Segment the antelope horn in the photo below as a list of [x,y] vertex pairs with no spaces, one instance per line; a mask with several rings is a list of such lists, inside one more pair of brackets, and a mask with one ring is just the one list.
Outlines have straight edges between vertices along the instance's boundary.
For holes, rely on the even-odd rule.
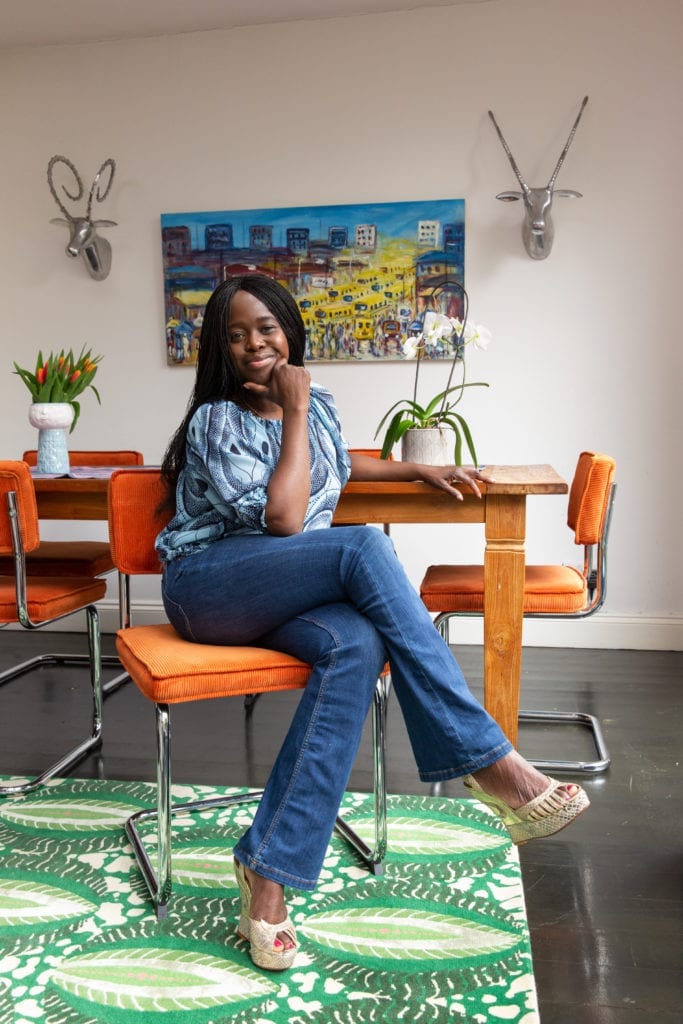
[[58,206],[68,221],[73,221],[73,217],[68,211],[58,195],[53,180],[53,168],[58,163],[63,163],[69,168],[73,175],[78,186],[78,191],[76,195],[72,195],[65,186],[62,186],[64,192],[68,198],[73,202],[77,202],[83,196],[84,190],[82,181],[73,163],[65,157],[60,155],[54,155],[49,162],[47,172],[47,179],[50,190]]
[[547,188],[552,190],[558,174],[572,141],[585,107],[588,101],[588,96],[585,96],[583,100],[577,117],[575,121],[563,150],[553,173],[548,183]]
[[[108,158],[103,163],[94,178],[90,189],[86,215],[87,220],[91,220],[91,209],[94,196],[98,202],[104,201],[112,186],[116,165],[113,158]],[[108,182],[105,190],[101,192],[99,186],[100,176],[108,169],[110,173]]]
[[495,128],[502,145],[507,155],[513,170],[517,178],[522,189],[525,194],[529,192],[529,187],[525,181],[519,169],[507,143],[496,121],[492,111],[489,109],[488,114]]

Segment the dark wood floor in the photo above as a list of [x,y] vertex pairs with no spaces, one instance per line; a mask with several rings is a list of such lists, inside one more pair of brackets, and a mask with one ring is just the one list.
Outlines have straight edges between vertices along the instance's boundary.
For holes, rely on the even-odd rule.
[[[683,859],[683,801],[681,797],[681,750],[683,691],[683,653],[526,649],[524,658],[523,689],[525,707],[589,710],[601,719],[613,760],[609,773],[585,781],[593,806],[569,831],[520,848],[542,1024],[679,1024],[683,1005],[683,940],[681,886]],[[249,719],[237,701],[174,708],[174,780],[208,784],[263,785],[297,698],[295,693],[261,697]],[[42,669],[28,679],[5,687],[0,706],[0,773],[30,773],[54,759],[85,719],[79,709],[87,684],[83,673],[73,669],[57,680],[54,669]],[[153,779],[154,720],[152,708],[130,684],[105,701],[105,739],[100,753],[82,762],[74,775],[117,779]],[[427,788],[418,780],[396,700],[389,701],[388,786],[392,792],[427,793]],[[0,631],[0,667],[9,666],[34,651],[79,649],[83,641],[78,635]],[[519,744],[526,756],[580,756],[585,738],[569,728],[530,732],[526,726]],[[366,735],[350,784],[351,789],[366,790],[371,787],[371,751]],[[457,654],[475,692],[480,694],[481,649],[465,646]],[[462,793],[458,783],[446,783],[444,793]],[[105,637],[105,650],[112,650],[111,637]]]

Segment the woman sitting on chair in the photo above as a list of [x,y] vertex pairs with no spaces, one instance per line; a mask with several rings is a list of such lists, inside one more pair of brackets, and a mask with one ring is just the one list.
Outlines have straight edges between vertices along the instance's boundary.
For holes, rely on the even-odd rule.
[[242,903],[238,933],[250,941],[251,958],[260,967],[277,970],[292,966],[298,942],[284,902],[284,885],[311,891],[315,887],[382,667],[388,661],[421,779],[429,783],[463,776],[467,786],[500,814],[515,843],[556,833],[589,806],[585,792],[577,785],[547,779],[520,756],[469,690],[458,665],[396,557],[390,538],[368,525],[329,530],[339,495],[347,480],[424,481],[462,501],[458,483],[465,483],[480,497],[477,481],[488,479],[476,470],[453,466],[434,467],[349,455],[331,393],[312,382],[303,364],[305,333],[298,307],[288,291],[264,275],[250,274],[222,282],[209,299],[201,332],[196,381],[185,418],[169,445],[162,467],[176,515],[158,537],[157,548],[164,565],[163,594],[167,617],[181,636],[197,643],[260,646],[289,653],[313,666],[311,674],[251,825],[233,850]]

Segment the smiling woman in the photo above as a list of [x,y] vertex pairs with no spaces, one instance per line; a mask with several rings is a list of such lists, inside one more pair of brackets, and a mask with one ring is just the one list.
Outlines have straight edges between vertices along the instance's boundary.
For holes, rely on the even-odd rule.
[[294,400],[300,390],[302,399],[299,404],[303,410],[307,410],[310,377],[301,365],[289,367],[289,347],[286,335],[273,315],[260,299],[246,291],[240,290],[236,291],[231,301],[228,327],[231,359],[246,391],[250,394],[244,398],[245,405],[258,415],[273,419],[281,419],[283,406],[289,397],[288,390],[295,389]]
[[317,880],[381,672],[388,661],[421,778],[429,783],[464,776],[479,800],[491,802],[518,842],[560,830],[589,805],[581,787],[546,779],[516,753],[500,727],[472,695],[455,660],[397,558],[390,537],[368,525],[329,529],[341,492],[348,480],[421,481],[462,500],[457,484],[466,482],[476,498],[481,496],[477,481],[491,482],[475,469],[388,461],[348,451],[332,394],[311,380],[303,366],[304,328],[294,296],[268,276],[249,274],[222,282],[208,301],[200,339],[196,386],[185,418],[169,447],[162,468],[175,514],[157,538],[156,548],[164,567],[162,594],[169,622],[184,640],[199,644],[254,645],[297,657],[312,671],[252,823],[234,848],[235,870],[243,903],[237,932],[251,942],[251,958],[261,967],[280,971],[293,965],[299,944],[284,901],[284,885],[312,891]]

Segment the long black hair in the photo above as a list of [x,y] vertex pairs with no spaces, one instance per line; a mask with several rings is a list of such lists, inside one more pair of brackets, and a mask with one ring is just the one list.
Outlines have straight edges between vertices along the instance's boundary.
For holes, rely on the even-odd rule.
[[186,439],[189,422],[198,408],[205,403],[217,400],[233,400],[239,395],[242,385],[231,360],[228,327],[231,302],[236,292],[240,290],[248,292],[263,303],[277,320],[287,339],[289,350],[288,363],[303,366],[305,349],[305,330],[299,309],[290,292],[277,282],[262,274],[253,273],[230,278],[218,286],[211,295],[207,304],[200,335],[195,385],[189,401],[184,419],[170,441],[162,462],[162,473],[168,489],[165,505],[173,505],[175,498],[175,490],[178,478],[186,460]]

